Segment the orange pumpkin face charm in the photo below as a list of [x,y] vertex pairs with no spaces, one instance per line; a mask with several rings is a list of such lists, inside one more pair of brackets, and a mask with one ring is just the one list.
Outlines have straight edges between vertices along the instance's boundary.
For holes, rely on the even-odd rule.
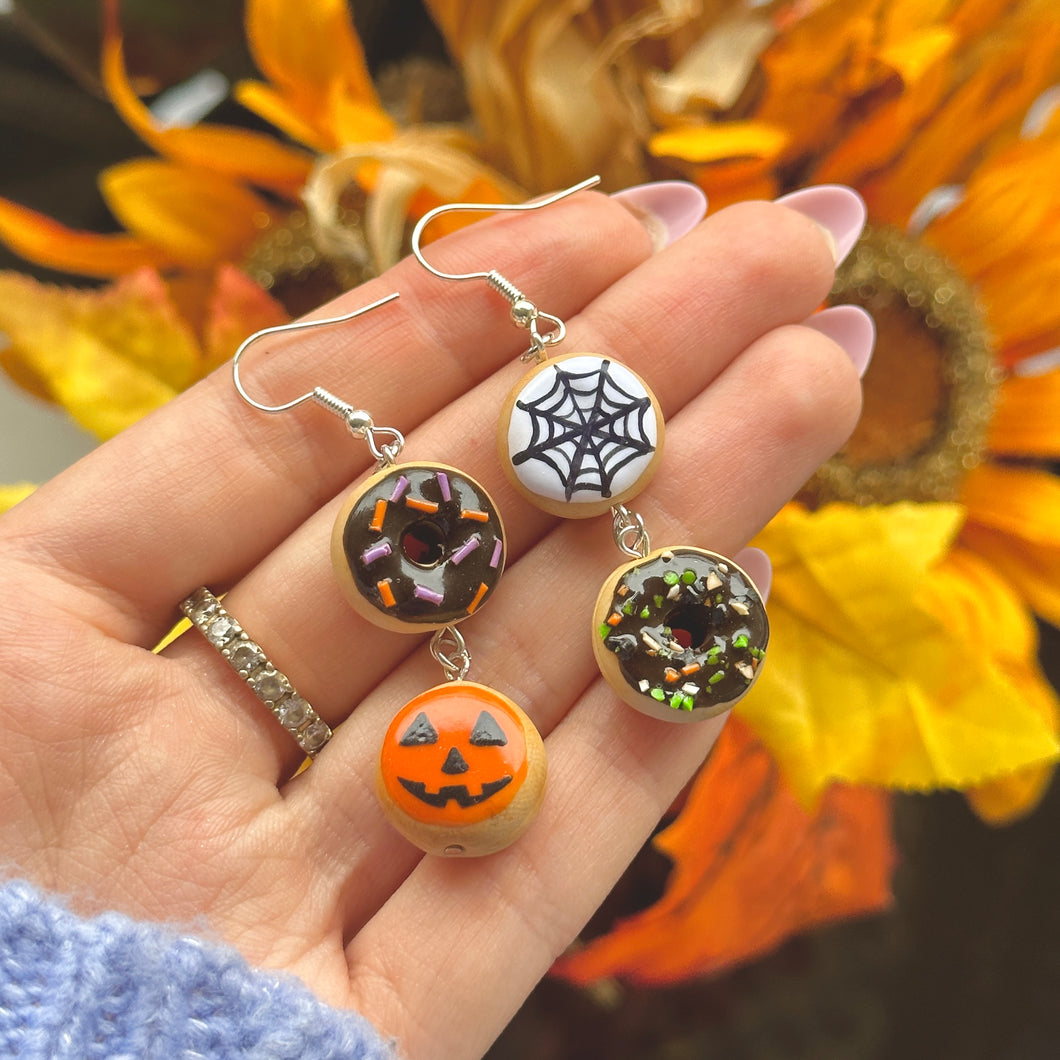
[[543,743],[534,725],[519,707],[496,690],[472,682],[454,681],[428,690],[411,700],[393,719],[383,743],[377,781],[379,799],[389,820],[401,833],[426,852],[454,856],[477,856],[501,850],[522,834],[536,815],[543,794],[546,770]]

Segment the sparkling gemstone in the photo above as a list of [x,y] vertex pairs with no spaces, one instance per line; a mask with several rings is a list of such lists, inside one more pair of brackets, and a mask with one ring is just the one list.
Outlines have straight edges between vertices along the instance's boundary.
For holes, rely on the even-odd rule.
[[259,647],[252,642],[245,642],[234,649],[231,656],[232,663],[239,671],[249,671],[255,668],[264,661],[264,655]]
[[308,716],[309,705],[301,696],[296,694],[287,699],[279,708],[279,716],[281,721],[287,728],[296,730],[305,722]]
[[302,748],[310,752],[314,752],[320,749],[328,739],[328,727],[321,719],[311,723],[301,735]]
[[210,625],[206,635],[211,642],[219,646],[224,644],[240,631],[237,625],[229,616],[219,616]]
[[275,670],[267,670],[251,680],[251,686],[260,697],[269,702],[274,702],[280,698],[286,690],[286,686]]

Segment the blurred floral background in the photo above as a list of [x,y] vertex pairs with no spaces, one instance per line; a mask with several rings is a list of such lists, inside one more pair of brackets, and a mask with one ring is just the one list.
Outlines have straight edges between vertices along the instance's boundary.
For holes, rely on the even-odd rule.
[[[371,275],[404,253],[411,222],[443,200],[514,201],[600,172],[607,191],[650,178],[685,177],[705,188],[713,209],[816,182],[847,181],[867,199],[871,228],[840,273],[833,299],[868,305],[881,325],[862,424],[849,444],[760,535],[775,564],[770,665],[705,767],[581,938],[494,1048],[495,1057],[1055,1058],[1060,1040],[1060,855],[1057,850],[1057,625],[1060,620],[1060,181],[1060,25],[1053,0],[596,0],[375,0],[277,0],[93,3],[17,0],[0,6],[0,300],[1,366],[29,404],[54,406],[95,438],[108,438],[224,361],[247,333],[300,312]],[[9,481],[0,505],[15,503],[34,484]],[[21,444],[14,421],[0,427],[5,449]]]

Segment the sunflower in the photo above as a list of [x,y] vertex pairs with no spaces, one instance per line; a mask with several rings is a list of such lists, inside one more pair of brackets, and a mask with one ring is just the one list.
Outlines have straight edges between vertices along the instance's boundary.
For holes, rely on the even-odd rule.
[[[19,276],[0,276],[0,326],[12,339],[3,361],[10,374],[106,437],[228,357],[242,335],[298,308],[299,284],[319,295],[308,273],[321,261],[348,285],[399,256],[409,220],[444,199],[512,200],[601,171],[610,190],[653,177],[686,176],[707,190],[713,208],[818,181],[847,181],[864,194],[874,227],[838,276],[835,300],[866,303],[881,325],[861,426],[848,445],[760,535],[773,560],[771,663],[658,844],[676,865],[662,902],[566,961],[565,973],[580,980],[618,973],[659,981],[709,971],[766,949],[797,928],[885,905],[892,858],[885,789],[960,788],[990,822],[1029,812],[1045,787],[1056,753],[1057,699],[1037,668],[1035,615],[1060,624],[1060,486],[1048,467],[1060,451],[1060,312],[1052,295],[1060,269],[1055,174],[1060,134],[1046,91],[1060,76],[1060,32],[1051,0],[840,0],[744,5],[720,0],[598,3],[426,0],[464,78],[472,119],[462,124],[399,123],[380,102],[343,0],[247,0],[246,36],[264,80],[238,84],[234,96],[283,137],[224,127],[161,128],[128,84],[114,2],[106,3],[103,80],[116,109],[159,157],[124,162],[104,172],[100,187],[124,234],[76,233],[13,203],[0,201],[0,237],[27,258],[64,271],[118,279],[102,292],[47,290]],[[799,879],[779,919],[754,895],[763,864],[775,877]],[[283,273],[294,281],[280,304],[264,293]],[[162,337],[152,348],[137,339],[149,330]]]

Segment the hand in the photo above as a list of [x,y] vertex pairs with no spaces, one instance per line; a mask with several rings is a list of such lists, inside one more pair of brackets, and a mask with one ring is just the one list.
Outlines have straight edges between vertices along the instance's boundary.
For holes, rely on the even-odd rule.
[[[494,451],[497,411],[523,368],[512,363],[526,343],[497,295],[480,283],[446,284],[407,261],[319,312],[335,316],[398,290],[400,301],[344,325],[259,344],[243,363],[245,384],[263,401],[282,401],[320,384],[407,433],[404,459],[449,462],[477,477],[494,496],[509,528],[509,567],[488,607],[462,627],[474,657],[470,678],[498,688],[525,708],[546,738],[550,776],[542,812],[525,837],[497,856],[462,862],[422,856],[385,823],[372,792],[377,748],[395,709],[442,678],[420,638],[378,630],[343,601],[330,568],[329,534],[343,491],[372,464],[368,449],[321,409],[306,406],[270,418],[239,401],[226,367],[40,489],[0,521],[0,674],[0,843],[7,862],[42,887],[74,896],[82,913],[113,907],[138,918],[207,924],[255,964],[294,972],[330,1004],[357,1008],[416,1059],[479,1057],[594,910],[707,753],[724,720],[669,726],[623,706],[597,674],[588,634],[599,584],[620,561],[607,518],[561,522],[526,503],[507,483]],[[657,393],[668,422],[662,470],[636,502],[657,545],[687,543],[733,555],[847,437],[860,409],[857,372],[839,345],[801,322],[824,300],[834,273],[828,241],[809,219],[774,203],[729,207],[655,256],[644,228],[614,200],[587,193],[531,214],[495,216],[427,248],[433,262],[453,272],[496,267],[569,325],[564,351],[607,350],[642,375]],[[301,753],[206,640],[194,631],[153,655],[185,595],[202,584],[229,593],[224,603],[336,732],[311,768],[292,779]]]

